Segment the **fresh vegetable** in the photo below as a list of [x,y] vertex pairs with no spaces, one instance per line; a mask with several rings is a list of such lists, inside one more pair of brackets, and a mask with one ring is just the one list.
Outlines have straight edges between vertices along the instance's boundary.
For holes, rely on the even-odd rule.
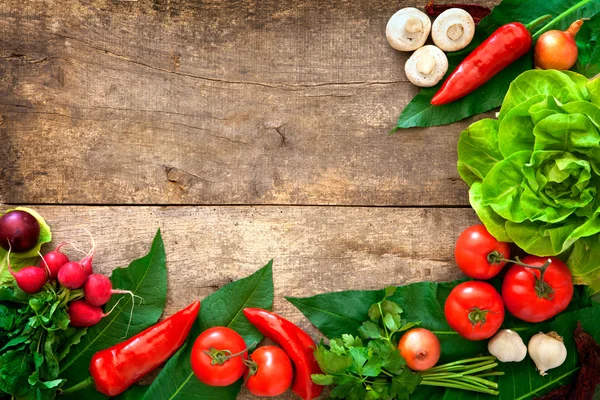
[[489,370],[497,366],[494,357],[481,357],[453,362],[449,364],[438,366],[419,373],[413,373],[406,367],[411,357],[404,358],[398,348],[417,350],[417,354],[426,349],[428,362],[435,357],[435,345],[430,335],[421,331],[409,335],[406,340],[410,341],[409,345],[396,343],[396,335],[415,326],[415,322],[407,322],[402,318],[403,310],[399,305],[388,299],[395,294],[395,287],[385,288],[385,295],[383,299],[369,307],[368,318],[358,329],[359,337],[345,333],[339,338],[330,339],[329,347],[321,342],[315,353],[318,363],[323,373],[312,375],[313,381],[322,385],[337,385],[331,392],[331,397],[354,400],[373,399],[405,399],[412,396],[418,385],[454,388],[497,395],[497,385],[484,377],[498,374]]
[[447,71],[448,67],[448,62],[445,53],[435,46],[427,45],[416,50],[407,61],[405,64],[405,73],[410,82],[419,87],[428,87],[433,86],[441,80]]
[[429,0],[425,7],[425,11],[429,16],[436,17],[445,11],[449,9],[456,8],[462,9],[468,12],[471,16],[477,25],[483,18],[491,13],[491,9],[487,7],[479,5],[473,4],[435,4],[435,0]]
[[88,276],[86,272],[81,264],[77,262],[70,261],[62,266],[59,271],[57,276],[59,284],[65,287],[71,289],[78,289],[82,287],[84,283]]
[[556,257],[547,258],[534,256],[528,256],[523,259],[521,264],[513,264],[506,273],[502,287],[502,296],[505,305],[509,312],[518,318],[528,322],[540,322],[553,317],[567,308],[573,296],[572,276],[567,266]]
[[86,230],[91,239],[92,244],[92,248],[91,249],[88,253],[80,262],[81,266],[82,266],[86,274],[87,275],[91,275],[93,272],[92,261],[95,254],[96,248],[96,244],[94,239],[90,232]]
[[37,266],[27,266],[16,272],[12,270],[10,263],[10,256],[11,252],[10,247],[6,257],[7,268],[14,277],[18,287],[26,293],[31,294],[39,292],[43,286],[44,286],[48,279],[47,271]]
[[519,334],[509,329],[504,329],[499,331],[488,341],[488,349],[489,353],[496,357],[500,362],[520,362],[527,356],[527,348]]
[[273,313],[266,310],[255,308],[244,308],[244,314],[251,324],[255,326],[261,333],[282,347],[291,360],[295,368],[295,373],[292,385],[292,391],[304,400],[309,400],[318,397],[322,391],[322,387],[314,383],[311,378],[311,374],[317,374],[321,372],[319,365],[315,358],[314,352],[316,345],[311,337],[299,327],[287,320]]
[[578,373],[575,384],[567,384],[557,388],[544,396],[533,399],[535,400],[569,400],[592,399],[597,392],[596,388],[600,383],[600,346],[591,335],[584,331],[579,320],[573,336],[580,360],[582,365]]
[[429,35],[431,28],[431,22],[428,16],[418,9],[412,7],[408,7],[400,10],[393,15],[388,22],[386,28],[386,36],[390,46],[399,51],[413,51],[423,46]]
[[[566,29],[574,19],[590,17],[576,38],[579,50],[579,59],[573,70],[590,78],[600,73],[600,50],[597,41],[596,34],[600,28],[600,3],[594,0],[567,1],[561,0],[503,0],[499,5],[495,6],[491,14],[482,20],[478,26],[472,44],[462,51],[448,54],[449,64],[451,70],[461,63],[471,50],[484,41],[501,26],[515,21],[528,22],[542,15],[550,14],[555,17],[534,35],[534,39],[549,29]],[[465,97],[445,105],[432,107],[430,101],[440,87],[422,89],[403,110],[399,118],[394,132],[405,128],[444,125],[497,108],[501,105],[511,82],[520,74],[533,68],[533,50],[503,70],[481,87]]]
[[49,252],[44,255],[40,263],[40,267],[44,266],[48,268],[49,274],[49,280],[56,280],[60,269],[63,265],[69,262],[68,256],[61,252],[60,253],[60,249],[69,243],[65,242],[58,245],[55,250]]
[[454,253],[456,262],[461,271],[472,278],[485,280],[490,279],[497,275],[505,265],[505,260],[510,258],[510,245],[504,242],[500,242],[491,235],[487,230],[484,225],[479,224],[468,227],[460,234],[455,247]]
[[11,248],[16,253],[25,252],[34,248],[37,243],[40,236],[40,225],[36,218],[28,212],[21,210],[14,210],[6,213],[0,217],[0,247],[8,251]]
[[71,326],[80,328],[93,326],[99,323],[101,319],[109,315],[110,313],[105,314],[101,307],[95,306],[90,304],[84,300],[76,300],[78,301],[71,302],[68,307],[68,312]]
[[578,49],[575,37],[583,24],[584,20],[580,19],[572,23],[566,31],[554,30],[547,31],[540,36],[535,46],[535,64],[537,68],[548,69],[567,70],[575,65],[578,55]]
[[502,299],[494,287],[488,283],[477,281],[469,281],[457,285],[451,292],[446,300],[444,307],[444,314],[449,325],[463,337],[470,340],[481,340],[490,338],[498,331],[504,319],[504,307]]
[[528,344],[528,351],[530,356],[535,363],[537,369],[542,377],[546,375],[548,370],[559,367],[561,365],[565,362],[567,355],[567,350],[563,342],[562,337],[555,332],[550,332],[547,334],[541,333],[532,336]]
[[83,286],[83,291],[86,302],[94,306],[102,306],[108,302],[113,294],[127,294],[134,296],[133,292],[126,290],[112,289],[112,283],[109,278],[101,274],[90,274],[87,278]]
[[431,100],[431,104],[437,106],[450,103],[467,95],[481,86],[509,65],[529,52],[533,42],[532,36],[529,30],[530,26],[537,24],[541,19],[537,19],[527,26],[517,22],[510,23],[500,27],[486,40],[467,56],[444,82],[442,86]]
[[[131,290],[134,294],[143,298],[144,302],[136,306],[133,321],[129,324],[131,317],[130,313],[132,298],[124,297],[117,299],[113,297],[106,306],[106,311],[113,311],[96,325],[85,329],[76,329],[87,332],[81,339],[80,344],[74,347],[65,355],[64,359],[60,364],[60,377],[67,380],[69,386],[89,378],[88,366],[94,354],[105,349],[119,344],[133,336],[155,325],[158,321],[165,307],[167,290],[166,256],[160,230],[155,235],[148,252],[141,257],[131,261],[127,267],[114,269],[110,278],[114,286],[127,290]],[[91,385],[72,394],[68,393],[60,396],[60,400],[96,400],[104,397]],[[70,292],[79,294],[79,298],[83,297],[82,289]]]
[[229,386],[221,387],[207,386],[194,377],[194,373],[191,367],[190,360],[194,343],[197,337],[205,330],[215,326],[226,326],[232,328],[241,335],[246,343],[260,342],[263,337],[257,329],[251,325],[242,312],[244,307],[251,307],[272,308],[273,298],[272,260],[251,275],[230,283],[222,287],[202,300],[202,308],[189,336],[186,345],[170,359],[149,387],[142,400],[161,400],[168,398],[175,400],[190,400],[191,394],[197,394],[197,398],[209,397],[220,400],[235,400],[243,384],[241,379]]
[[398,348],[408,367],[414,371],[423,371],[433,367],[438,361],[440,357],[440,342],[432,331],[422,328],[412,328],[405,333],[401,338],[398,344]]
[[[569,308],[553,319],[536,325],[522,321],[507,315],[503,327],[518,332],[526,344],[533,335],[539,332],[555,331],[564,338],[564,343],[567,348],[568,356],[564,364],[557,368],[548,371],[548,376],[541,376],[535,372],[535,365],[528,356],[521,362],[499,363],[495,370],[504,374],[496,377],[489,375],[488,379],[498,382],[499,400],[524,400],[550,392],[553,388],[573,381],[578,373],[580,365],[575,349],[575,343],[572,337],[577,321],[581,321],[583,328],[591,334],[596,341],[600,341],[600,307],[594,306],[585,295],[582,287],[576,287],[576,293]],[[397,303],[403,308],[402,319],[409,321],[421,321],[420,326],[432,330],[441,341],[441,354],[440,363],[445,364],[461,359],[478,357],[487,352],[487,341],[471,341],[463,338],[450,328],[443,316],[444,303],[452,289],[462,281],[448,282],[418,282],[396,288],[396,293],[388,299]],[[326,293],[304,298],[288,298],[327,338],[337,338],[346,332],[355,332],[368,317],[368,311],[373,303],[379,301],[385,294],[384,289],[378,290],[350,290]],[[450,389],[443,391],[438,388],[419,385],[410,397],[411,400],[420,400],[466,398],[470,399],[476,396]],[[494,286],[500,279],[494,278]]]
[[197,316],[200,306],[200,302],[196,301],[190,305],[157,324],[121,343],[95,353],[92,357],[89,368],[91,377],[81,383],[67,389],[64,393],[72,393],[93,384],[97,391],[107,396],[116,396],[120,394],[140,379],[155,369],[172,356],[185,341]]
[[192,349],[191,358],[191,363],[192,369],[196,377],[202,382],[211,386],[227,386],[232,384],[241,378],[246,370],[245,360],[248,358],[248,350],[245,342],[241,335],[232,329],[225,327],[212,327],[203,332],[196,340]]
[[478,121],[462,132],[458,145],[458,171],[465,182],[470,185],[470,203],[490,233],[499,241],[514,242],[527,253],[542,256],[564,255],[576,284],[590,284],[597,279],[600,269],[600,229],[595,204],[596,194],[600,188],[600,174],[595,167],[600,161],[600,153],[595,150],[600,139],[599,121],[600,109],[600,79],[588,81],[585,77],[571,72],[535,70],[523,73],[511,85],[497,119],[485,119]]
[[475,23],[472,16],[466,11],[460,8],[449,8],[441,13],[435,20],[432,26],[432,38],[435,45],[442,50],[448,52],[458,51],[466,47],[472,41],[475,31]]
[[257,396],[268,397],[278,396],[284,393],[291,385],[293,377],[292,363],[287,355],[281,348],[274,346],[263,346],[255,350],[249,357],[248,364],[249,368],[246,372],[244,376],[245,385],[251,393]]
[[73,345],[77,344],[86,331],[70,327],[66,303],[81,297],[81,293],[69,291],[62,288],[55,291],[53,286],[49,285],[39,292],[30,295],[21,291],[16,285],[0,287],[0,346],[0,398],[39,399],[51,399],[56,391],[64,384],[65,380],[59,374],[59,365]]

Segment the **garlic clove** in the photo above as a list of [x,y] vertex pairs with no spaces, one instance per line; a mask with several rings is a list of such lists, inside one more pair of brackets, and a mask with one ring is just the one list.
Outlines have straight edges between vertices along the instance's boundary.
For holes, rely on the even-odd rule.
[[518,333],[508,329],[504,329],[497,332],[495,336],[488,342],[488,351],[500,361],[503,362],[519,362],[523,360],[527,353],[527,348]]
[[566,359],[567,353],[566,345],[565,347],[562,337],[555,332],[551,332],[547,334],[540,332],[532,337],[528,344],[528,349],[530,356],[534,362],[541,376],[546,376],[548,370],[558,367],[563,364]]

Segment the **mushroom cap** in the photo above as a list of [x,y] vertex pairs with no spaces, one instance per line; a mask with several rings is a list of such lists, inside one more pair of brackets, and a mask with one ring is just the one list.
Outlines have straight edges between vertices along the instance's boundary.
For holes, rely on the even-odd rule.
[[430,45],[426,45],[415,51],[407,61],[405,65],[405,73],[410,82],[419,87],[430,87],[435,85],[442,80],[448,69],[448,60],[444,52],[436,46]]
[[408,7],[400,10],[393,15],[388,22],[386,28],[386,36],[389,43],[394,49],[402,51],[413,51],[423,46],[429,35],[431,28],[431,22],[428,16],[418,9],[412,7]]
[[451,8],[441,13],[434,22],[432,28],[432,38],[436,46],[442,50],[450,52],[459,50],[464,48],[472,41],[475,31],[475,24],[471,15],[465,10],[457,8]]

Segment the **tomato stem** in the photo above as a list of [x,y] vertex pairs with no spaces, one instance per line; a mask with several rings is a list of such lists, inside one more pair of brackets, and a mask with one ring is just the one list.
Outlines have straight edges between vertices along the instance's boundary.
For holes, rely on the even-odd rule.
[[204,353],[210,357],[212,365],[223,365],[227,361],[231,359],[242,355],[246,352],[251,350],[257,345],[256,341],[249,346],[245,349],[239,352],[234,354],[230,350],[224,349],[226,350],[219,350],[213,347],[207,350],[204,350]]
[[468,319],[469,319],[473,326],[473,331],[477,325],[480,324],[482,325],[486,323],[486,317],[487,313],[492,311],[487,310],[483,310],[478,307],[473,307],[469,309]]

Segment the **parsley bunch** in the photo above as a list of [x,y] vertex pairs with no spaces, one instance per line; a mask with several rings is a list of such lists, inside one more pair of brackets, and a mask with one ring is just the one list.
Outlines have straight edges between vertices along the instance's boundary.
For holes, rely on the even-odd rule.
[[76,344],[87,331],[83,329],[77,329],[69,326],[69,317],[67,311],[67,302],[83,297],[82,290],[71,291],[63,287],[59,288],[48,282],[39,293],[29,295],[19,289],[16,284],[0,287],[0,399],[9,398],[33,398],[42,400],[54,398],[56,392],[66,380],[59,378],[59,362],[66,356],[72,345]]
[[497,394],[498,384],[484,378],[501,374],[500,372],[490,372],[497,364],[494,357],[479,357],[441,365],[419,373],[411,372],[397,347],[398,342],[396,334],[417,326],[420,322],[409,322],[401,318],[403,311],[399,305],[388,299],[395,293],[396,287],[388,287],[385,291],[385,297],[379,302],[372,305],[368,311],[369,320],[364,322],[358,330],[358,337],[346,333],[340,338],[331,339],[328,346],[322,340],[315,350],[315,357],[323,373],[312,375],[313,382],[320,385],[335,385],[330,394],[332,398],[355,400],[407,400],[419,385],[437,386],[447,388],[454,388],[492,394]]

